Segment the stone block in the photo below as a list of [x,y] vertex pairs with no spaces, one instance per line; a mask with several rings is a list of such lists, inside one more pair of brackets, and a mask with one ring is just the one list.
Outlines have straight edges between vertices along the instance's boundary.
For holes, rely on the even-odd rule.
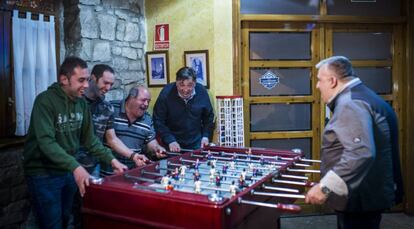
[[29,209],[30,204],[28,199],[23,199],[25,200],[21,200],[10,203],[9,205],[4,208],[5,213],[6,212],[10,212],[14,213],[24,211],[28,209]]
[[139,60],[130,60],[129,63],[129,70],[133,71],[137,71],[138,69],[138,71],[142,70],[141,61]]
[[137,50],[137,54],[139,59],[143,58],[143,49],[141,48]]
[[113,61],[113,66],[115,70],[119,72],[119,71],[123,71],[127,70],[129,66],[128,63],[128,59],[124,57],[116,57],[112,59]]
[[138,41],[140,33],[139,29],[139,25],[135,23],[133,23],[127,22],[125,29],[125,35],[123,40],[126,41],[131,41],[133,42]]
[[112,54],[115,55],[121,55],[122,53],[122,48],[121,47],[113,46],[112,47]]
[[100,5],[99,5],[95,7],[95,12],[101,12],[105,9]]
[[132,42],[131,41],[130,46],[134,48],[139,48],[137,49],[141,48],[141,50],[144,46],[144,43],[138,42]]
[[80,0],[79,3],[86,5],[96,5],[100,4],[100,0]]
[[131,16],[130,12],[127,10],[115,10],[115,12],[114,12],[116,16],[120,17],[119,18],[127,21],[130,20]]
[[93,42],[89,39],[84,38],[81,40],[82,46],[82,48],[80,50],[79,56],[86,61],[88,61],[92,60],[92,44]]
[[108,8],[116,8],[125,9],[129,9],[129,1],[125,0],[102,0],[103,7],[104,6]]
[[117,90],[112,90],[108,92],[107,93],[105,96],[105,100],[110,101],[115,100],[119,100],[124,99],[124,90],[120,89],[115,89]]
[[122,56],[127,57],[127,58],[136,60],[138,56],[137,51],[136,49],[127,47],[123,47],[122,50]]
[[[113,90],[118,89],[120,89],[122,85],[122,81],[120,79],[116,78],[114,82],[114,83],[112,87]],[[117,78],[117,73],[116,71],[115,75]]]
[[97,42],[94,47],[92,60],[95,61],[100,61],[104,62],[112,60],[111,59],[111,53],[110,46],[109,42]]
[[89,7],[81,7],[80,16],[81,36],[85,38],[98,38],[98,23],[92,9]]
[[6,168],[14,165],[19,164],[21,165],[22,161],[22,149],[12,148],[11,149],[7,149],[1,152],[0,155],[0,161],[1,161],[0,165],[0,169],[2,168]]
[[99,23],[100,27],[100,38],[103,39],[110,40],[114,40],[115,38],[115,34],[116,24],[117,20],[116,17],[109,15],[99,15],[98,18]]
[[17,164],[12,166],[11,166],[0,170],[0,187],[12,187],[23,183],[24,181],[23,169],[19,166]]
[[27,189],[27,185],[26,184],[22,184],[11,188],[11,201],[15,201],[24,200],[29,198],[29,194]]
[[125,32],[126,22],[121,20],[118,20],[118,22],[116,28],[116,39],[120,41],[123,41],[124,40],[124,36]]
[[146,23],[142,20],[140,23],[140,30],[144,32],[142,32],[140,33],[139,40],[140,42],[145,43],[146,41],[146,35],[144,31],[145,31],[145,24],[143,23]]
[[7,186],[1,186],[2,188],[0,190],[0,206],[6,206],[10,203],[11,199],[11,194],[10,190],[11,191],[9,187]]
[[141,9],[145,8],[144,7],[144,0],[132,0],[131,2],[130,0],[130,5],[129,9],[134,12],[138,14],[142,13],[141,12]]
[[122,72],[118,75],[120,76],[119,78],[121,79],[123,84],[129,84],[133,83],[138,82],[140,78],[143,78],[143,76],[142,72],[136,71],[124,71],[126,72]]

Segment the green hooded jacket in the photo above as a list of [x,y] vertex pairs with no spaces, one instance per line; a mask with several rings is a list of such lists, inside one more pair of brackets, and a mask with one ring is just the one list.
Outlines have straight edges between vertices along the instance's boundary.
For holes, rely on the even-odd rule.
[[80,145],[84,146],[97,158],[102,162],[110,164],[111,160],[114,159],[110,149],[104,147],[94,133],[93,124],[88,106],[86,102],[83,98],[78,98],[74,100],[70,99],[58,83],[53,83],[48,89],[37,96],[35,100],[31,116],[30,125],[24,149],[24,167],[26,175],[58,175],[74,171],[79,165],[73,156],[78,150]]

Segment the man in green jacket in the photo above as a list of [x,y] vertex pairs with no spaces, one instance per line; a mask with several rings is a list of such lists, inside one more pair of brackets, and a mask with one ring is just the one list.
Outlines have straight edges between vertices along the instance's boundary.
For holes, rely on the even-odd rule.
[[31,116],[31,120],[24,151],[24,168],[29,191],[31,195],[31,200],[35,210],[40,228],[65,228],[71,213],[72,204],[77,185],[82,196],[85,194],[85,186],[89,185],[89,174],[75,159],[73,155],[78,151],[80,145],[85,146],[100,162],[111,164],[115,171],[120,172],[124,171],[127,167],[113,157],[111,150],[105,147],[94,134],[94,129],[88,105],[82,96],[88,86],[88,71],[86,62],[76,57],[69,57],[61,64],[59,75],[59,83],[52,84],[47,90],[36,97]]

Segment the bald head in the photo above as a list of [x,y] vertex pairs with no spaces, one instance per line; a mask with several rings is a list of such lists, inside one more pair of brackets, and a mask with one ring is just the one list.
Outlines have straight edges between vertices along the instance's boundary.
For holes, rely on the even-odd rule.
[[151,95],[149,91],[145,86],[140,85],[134,87],[130,89],[128,96],[126,99],[126,109],[127,115],[133,117],[134,119],[142,117],[148,108],[149,104],[151,100]]

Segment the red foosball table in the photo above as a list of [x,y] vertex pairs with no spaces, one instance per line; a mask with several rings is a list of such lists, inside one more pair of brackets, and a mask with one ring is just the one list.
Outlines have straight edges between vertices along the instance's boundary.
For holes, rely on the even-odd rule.
[[278,228],[279,215],[284,212],[296,213],[301,210],[299,206],[291,204],[299,198],[304,198],[303,191],[304,187],[313,185],[303,173],[318,172],[306,168],[309,164],[317,161],[305,159],[300,151],[286,151],[258,148],[238,148],[210,146],[204,148],[175,155],[171,152],[169,158],[110,177],[93,179],[91,185],[87,187],[82,209],[85,228],[254,228],[267,227]]

